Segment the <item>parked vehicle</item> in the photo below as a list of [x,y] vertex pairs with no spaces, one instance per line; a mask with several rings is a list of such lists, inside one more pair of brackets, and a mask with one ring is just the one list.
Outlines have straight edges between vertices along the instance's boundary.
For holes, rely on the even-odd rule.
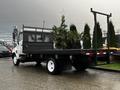
[[4,46],[0,44],[0,57],[10,57],[12,54],[10,50]]
[[117,61],[120,62],[120,50],[115,51],[117,52],[112,53],[112,59],[113,61]]
[[106,49],[102,48],[100,49],[94,50],[92,49],[90,50],[85,54],[89,55],[89,56],[91,60],[91,62],[96,62],[96,60],[99,61],[103,61],[108,63],[109,61],[110,63],[111,57],[113,54],[114,53],[116,52],[116,49],[109,49],[109,51],[106,47]]

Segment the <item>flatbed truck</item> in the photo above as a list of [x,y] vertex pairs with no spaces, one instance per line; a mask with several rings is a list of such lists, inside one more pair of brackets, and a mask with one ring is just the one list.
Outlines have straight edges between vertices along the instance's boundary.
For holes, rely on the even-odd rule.
[[58,74],[64,70],[66,66],[74,66],[77,71],[79,71],[84,70],[89,67],[90,63],[89,55],[87,55],[88,50],[78,49],[59,49],[55,48],[52,32],[52,29],[46,28],[35,27],[25,26],[23,24],[23,27],[21,31],[14,29],[13,35],[13,39],[14,47],[12,51],[12,55],[13,63],[15,66],[19,66],[20,63],[30,62],[34,61],[35,62],[39,65],[42,62],[46,62],[46,68],[48,72],[48,73],[53,74]]

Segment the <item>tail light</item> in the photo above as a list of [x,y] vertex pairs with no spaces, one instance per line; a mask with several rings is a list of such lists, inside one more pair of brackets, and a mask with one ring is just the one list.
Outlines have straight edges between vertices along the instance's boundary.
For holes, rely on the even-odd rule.
[[97,52],[97,56],[98,55],[101,53]]
[[90,55],[90,53],[86,53],[86,55]]
[[106,52],[103,52],[103,54],[106,54]]
[[110,54],[113,54],[113,52],[110,52]]

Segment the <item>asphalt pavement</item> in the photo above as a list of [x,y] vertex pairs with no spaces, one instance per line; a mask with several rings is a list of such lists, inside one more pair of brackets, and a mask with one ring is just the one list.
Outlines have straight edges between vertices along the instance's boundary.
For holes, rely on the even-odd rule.
[[28,63],[20,64],[20,66],[18,67],[13,66],[11,58],[0,58],[0,90],[119,90],[120,88],[120,73],[114,72],[105,71],[92,69],[87,69],[86,71],[82,72],[75,72],[75,70],[74,69],[65,71],[62,74],[58,75],[51,75],[46,72],[44,64],[41,68],[41,66],[36,67],[34,62],[32,63]]

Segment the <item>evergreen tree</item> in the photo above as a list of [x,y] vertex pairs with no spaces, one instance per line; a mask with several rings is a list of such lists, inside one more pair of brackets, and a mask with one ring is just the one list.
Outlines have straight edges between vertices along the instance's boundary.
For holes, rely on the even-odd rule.
[[64,14],[61,18],[61,23],[59,27],[55,26],[53,28],[53,40],[54,38],[56,48],[66,48],[67,46],[66,42],[67,40],[67,28],[66,30],[67,26],[65,23],[65,18]]
[[73,24],[71,25],[70,26],[70,31],[68,31],[67,44],[68,47],[66,48],[75,48],[73,49],[77,48],[81,48],[80,41],[79,33],[78,33],[75,25]]
[[111,47],[117,47],[117,42],[115,34],[114,26],[111,20],[109,23],[108,35],[109,45]]
[[83,35],[78,33],[75,25],[74,24],[70,25],[70,29],[68,32],[67,28],[66,30],[67,26],[65,23],[65,16],[62,16],[61,21],[61,23],[59,27],[55,26],[53,28],[53,38],[55,43],[55,47],[61,49],[59,48],[63,49],[68,48],[70,49],[81,48],[80,41],[81,36]]
[[[102,35],[102,31],[100,27],[100,25],[101,24],[97,23],[97,26],[94,27],[93,38],[93,43],[92,41],[93,47],[93,48],[97,48],[95,49],[100,48],[104,45],[102,45],[103,43]],[[94,29],[97,28],[97,30]]]
[[72,32],[76,32],[77,34],[77,30],[75,25],[73,24],[71,24],[70,27],[70,31]]
[[83,48],[86,49],[90,49],[91,47],[91,43],[90,30],[90,26],[89,28],[88,24],[85,24],[83,36]]

